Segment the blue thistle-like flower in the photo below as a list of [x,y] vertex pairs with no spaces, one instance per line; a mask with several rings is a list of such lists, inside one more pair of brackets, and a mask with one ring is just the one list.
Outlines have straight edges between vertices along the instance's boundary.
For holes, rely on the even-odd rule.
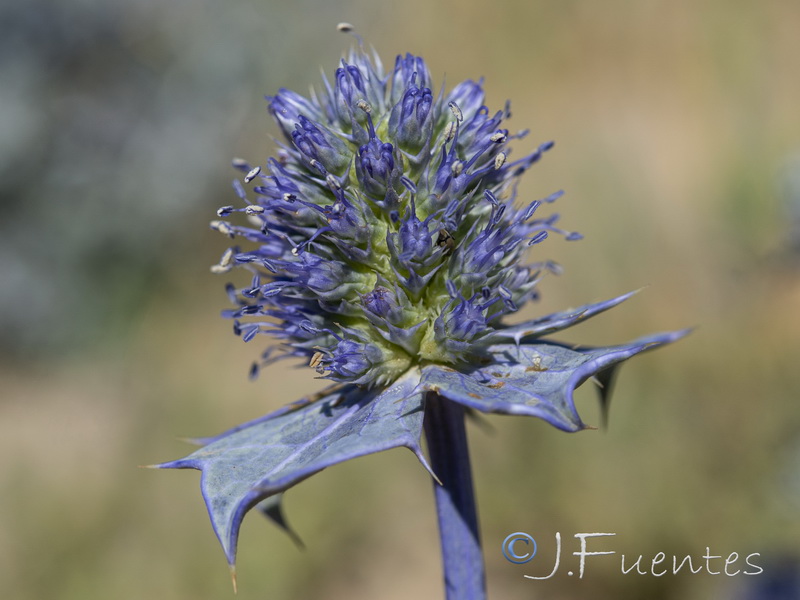
[[[335,384],[323,392],[214,438],[199,441],[204,447],[186,458],[159,466],[201,469],[203,491],[213,523],[231,565],[234,561],[239,526],[245,513],[256,505],[280,524],[276,511],[278,494],[311,474],[343,460],[398,446],[410,447],[430,470],[420,447],[424,416],[434,471],[444,487],[463,485],[464,474],[447,477],[448,463],[440,452],[467,452],[439,440],[436,418],[463,428],[463,410],[536,416],[567,432],[586,428],[575,410],[571,392],[586,380],[608,381],[615,366],[636,353],[676,340],[685,332],[662,334],[620,346],[597,348],[567,346],[540,339],[623,302],[629,295],[511,326],[505,319],[537,296],[540,277],[557,268],[549,261],[524,263],[529,248],[555,233],[573,241],[581,236],[557,227],[558,215],[539,216],[540,208],[562,194],[517,204],[518,179],[554,145],[547,141],[522,158],[511,160],[511,142],[527,133],[512,135],[504,126],[510,108],[492,114],[484,104],[483,80],[462,82],[449,92],[435,92],[425,61],[412,55],[398,56],[393,71],[385,74],[379,60],[358,48],[353,50],[322,89],[308,99],[283,89],[269,99],[269,109],[285,136],[277,158],[255,167],[238,160],[234,163],[245,175],[233,183],[241,205],[222,207],[211,227],[240,243],[226,250],[214,272],[249,271],[244,287],[227,286],[235,308],[224,312],[246,342],[266,333],[281,341],[277,352],[267,351],[253,366],[252,373],[282,357],[302,360]],[[468,534],[477,540],[477,521],[467,524]]]
[[[310,101],[284,89],[270,100],[270,109],[287,137],[278,162],[271,161],[265,170],[238,162],[253,190],[244,207],[223,211],[226,218],[243,211],[249,218],[249,226],[214,223],[223,233],[258,243],[257,248],[234,248],[216,270],[241,265],[269,283],[236,291],[237,310],[228,315],[250,321],[246,326],[238,320],[234,331],[247,334],[282,332],[283,355],[310,360],[319,352],[327,358],[315,364],[319,372],[333,381],[369,386],[387,386],[412,367],[426,362],[465,367],[506,329],[501,320],[536,295],[536,284],[545,265],[520,265],[529,244],[541,241],[548,232],[567,233],[554,227],[557,216],[533,220],[539,201],[520,208],[514,207],[517,180],[552,144],[543,144],[532,154],[515,162],[508,161],[510,135],[501,125],[507,110],[489,119],[480,83],[466,82],[434,100],[425,61],[409,54],[398,57],[394,71],[387,76],[359,49],[336,71],[335,86],[326,83],[325,92]],[[357,343],[371,356],[384,358],[367,369],[352,369],[353,361],[328,360],[350,344]],[[391,298],[393,304],[389,320],[377,307]],[[300,324],[313,319],[314,332]]]

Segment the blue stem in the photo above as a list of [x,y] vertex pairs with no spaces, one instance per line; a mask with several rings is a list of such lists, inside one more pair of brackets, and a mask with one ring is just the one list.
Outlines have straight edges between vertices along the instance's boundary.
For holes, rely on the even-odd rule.
[[443,561],[446,596],[446,600],[486,600],[484,567],[471,474],[463,407],[431,392],[426,399],[424,426],[432,470],[441,480],[442,486],[434,481],[434,487]]

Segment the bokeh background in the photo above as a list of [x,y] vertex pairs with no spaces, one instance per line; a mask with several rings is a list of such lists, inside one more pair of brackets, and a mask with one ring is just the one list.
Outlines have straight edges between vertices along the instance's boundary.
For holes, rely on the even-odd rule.
[[[559,207],[565,225],[586,235],[580,243],[549,241],[536,251],[563,264],[566,273],[542,283],[543,298],[525,317],[647,288],[636,299],[561,336],[570,341],[609,344],[654,331],[696,326],[693,335],[673,346],[636,359],[620,371],[608,430],[567,435],[533,419],[490,418],[470,431],[491,598],[509,599],[736,599],[797,598],[800,551],[800,117],[800,3],[788,0],[520,1],[371,1],[35,0],[0,4],[0,596],[15,600],[232,598],[228,572],[199,495],[197,473],[137,469],[188,452],[177,436],[210,435],[319,388],[307,369],[278,364],[253,383],[245,376],[258,347],[243,344],[217,314],[225,305],[224,277],[209,274],[226,241],[206,227],[216,208],[231,202],[232,156],[261,164],[275,150],[264,96],[283,86],[303,92],[333,70],[353,40],[335,31],[337,21],[352,21],[390,66],[399,51],[423,55],[438,82],[485,76],[490,109],[512,99],[512,128],[533,130],[518,152],[553,138],[557,147],[528,175],[521,192],[532,199],[565,188]],[[330,468],[286,494],[287,516],[307,545],[304,550],[255,514],[245,521],[239,552],[239,598],[405,599],[442,597],[442,586],[430,480],[410,453],[398,450]],[[763,575],[622,575],[618,556],[701,555],[718,555],[759,553]],[[593,545],[619,554],[589,559],[584,579],[567,576],[577,532],[615,532],[616,538]],[[526,566],[511,565],[499,553],[504,536],[522,529],[538,539],[541,553]],[[548,582],[523,579],[551,571],[556,531],[564,537],[562,570]],[[581,390],[579,405],[587,422],[600,422],[592,390]]]

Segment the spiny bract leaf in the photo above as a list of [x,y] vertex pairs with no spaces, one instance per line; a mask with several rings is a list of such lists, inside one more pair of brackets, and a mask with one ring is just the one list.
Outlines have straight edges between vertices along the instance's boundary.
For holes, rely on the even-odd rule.
[[230,564],[234,564],[239,527],[247,511],[266,498],[279,493],[324,468],[357,457],[401,446],[411,449],[428,469],[419,445],[423,418],[423,393],[416,390],[420,376],[418,371],[412,370],[387,389],[367,392],[354,386],[346,386],[313,403],[291,412],[283,410],[235,429],[182,459],[161,464],[159,468],[191,468],[202,470],[201,487],[213,526]]
[[605,301],[584,305],[577,308],[550,314],[533,320],[501,328],[491,334],[490,340],[510,339],[517,343],[540,337],[565,329],[616,306],[628,299],[638,292],[638,290]]
[[688,332],[683,331],[652,335],[624,345],[597,348],[585,347],[570,347],[554,342],[543,342],[528,344],[499,344],[488,347],[484,366],[467,372],[461,372],[445,366],[429,365],[423,368],[421,384],[424,389],[436,392],[454,401],[483,412],[538,417],[560,429],[571,432],[587,428],[581,420],[574,406],[573,391],[589,378],[639,353],[676,340]]

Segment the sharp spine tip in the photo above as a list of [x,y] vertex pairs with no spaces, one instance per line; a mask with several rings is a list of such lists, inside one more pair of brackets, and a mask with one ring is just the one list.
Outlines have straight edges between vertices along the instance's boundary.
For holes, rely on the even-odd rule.
[[230,564],[229,567],[232,583],[234,594],[238,594],[238,587],[237,582],[236,569],[235,564]]

